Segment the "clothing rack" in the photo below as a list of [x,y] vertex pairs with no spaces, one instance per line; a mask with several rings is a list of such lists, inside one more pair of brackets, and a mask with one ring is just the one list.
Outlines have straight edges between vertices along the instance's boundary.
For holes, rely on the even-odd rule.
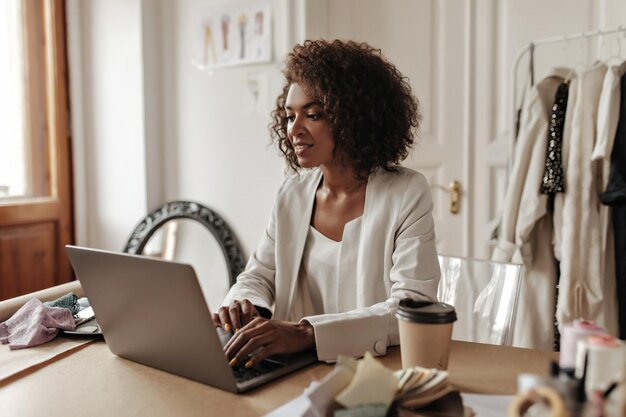
[[532,41],[518,52],[514,62],[512,78],[512,112],[511,110],[512,119],[510,123],[510,131],[511,139],[509,143],[507,167],[507,176],[510,175],[513,166],[514,148],[516,139],[517,105],[517,76],[520,63],[525,55],[529,53],[529,70],[531,87],[534,83],[534,52],[536,47],[549,44],[560,43],[600,36],[618,33],[622,32],[626,34],[626,27],[619,25],[617,28],[604,30],[601,29],[597,30],[544,38]]
[[[512,101],[512,108],[511,113],[512,119],[510,123],[510,133],[511,137],[509,144],[507,166],[507,180],[512,171],[514,160],[514,150],[517,137],[517,126],[519,114],[517,91],[519,67],[523,57],[528,54],[529,76],[531,88],[534,84],[534,58],[535,48],[539,46],[560,43],[567,43],[571,41],[619,33],[624,33],[626,36],[626,28],[621,25],[613,29],[589,31],[578,33],[539,39],[532,41],[519,51],[514,61],[512,79],[512,89],[511,93]],[[560,349],[558,325],[554,319],[554,350],[559,351]]]

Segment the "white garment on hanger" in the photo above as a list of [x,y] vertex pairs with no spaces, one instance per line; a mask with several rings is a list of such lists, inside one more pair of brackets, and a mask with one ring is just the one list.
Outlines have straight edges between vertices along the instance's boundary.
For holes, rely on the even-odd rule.
[[557,305],[557,319],[560,325],[571,322],[579,318],[593,320],[615,332],[616,318],[610,316],[615,313],[615,306],[612,302],[614,292],[607,298],[604,271],[604,259],[600,221],[599,201],[596,188],[594,169],[591,157],[595,144],[598,107],[603,83],[607,68],[604,63],[598,63],[591,68],[579,73],[576,97],[571,124],[571,134],[567,139],[567,160],[565,172],[565,191],[562,196],[562,239],[558,251],[560,255],[560,268],[559,289]]
[[[609,67],[605,76],[599,102],[597,120],[597,132],[596,143],[592,153],[591,158],[595,163],[594,169],[596,192],[601,193],[607,188],[610,168],[610,159],[619,119],[620,94],[621,77],[626,71],[626,61],[620,65]],[[617,335],[618,328],[617,317],[616,285],[615,264],[615,253],[613,233],[610,217],[610,208],[600,203],[599,208],[602,252],[605,256],[601,269],[605,282],[605,293],[609,302],[607,306],[607,318],[611,323],[607,324],[612,335]]]
[[602,174],[598,182],[598,192],[603,192],[607,186],[610,166],[610,157],[617,129],[619,118],[621,77],[626,71],[626,61],[620,65],[608,68],[604,79],[598,107],[597,122],[597,133],[596,142],[591,157],[595,161],[602,161]]
[[556,276],[552,242],[553,238],[552,220],[547,207],[548,196],[539,192],[545,168],[548,128],[557,88],[571,71],[566,68],[555,68],[530,90],[524,103],[515,152],[515,159],[504,202],[499,239],[492,255],[493,260],[498,261],[524,263],[525,268],[517,311],[513,341],[513,346],[551,350],[553,346]]

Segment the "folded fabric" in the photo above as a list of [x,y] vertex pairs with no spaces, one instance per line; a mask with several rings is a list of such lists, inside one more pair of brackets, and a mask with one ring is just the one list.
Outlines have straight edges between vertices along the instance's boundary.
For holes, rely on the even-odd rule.
[[0,324],[0,343],[4,344],[8,343],[11,350],[26,348],[42,344],[52,340],[58,333],[59,329],[68,330],[74,330],[76,326],[73,316],[70,310],[66,308],[51,307],[45,306],[39,299],[31,299],[23,306],[8,320]]
[[44,305],[50,307],[56,307],[65,308],[69,309],[72,314],[75,315],[79,312],[80,308],[78,301],[78,298],[75,293],[70,292],[65,295],[59,298],[52,301],[43,302]]

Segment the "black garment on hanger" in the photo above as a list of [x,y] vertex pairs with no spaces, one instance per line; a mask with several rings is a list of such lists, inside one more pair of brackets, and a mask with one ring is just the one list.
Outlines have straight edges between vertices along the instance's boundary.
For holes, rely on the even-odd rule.
[[562,83],[558,88],[556,93],[549,124],[547,149],[546,154],[545,169],[540,188],[540,192],[544,194],[552,194],[564,191],[564,176],[562,164],[562,147],[563,131],[569,91],[569,83]]
[[[564,191],[564,174],[562,164],[562,143],[565,118],[569,93],[569,83],[561,83],[557,89],[549,123],[547,148],[546,153],[545,168],[540,187],[540,192],[544,194],[548,194],[548,210],[552,215],[554,211],[554,197],[556,193]],[[554,331],[553,348],[554,351],[560,351],[560,333],[558,327],[558,322],[555,311],[553,333]],[[560,263],[555,259],[556,270],[555,310],[558,303],[560,274]]]
[[626,339],[626,73],[621,78],[621,95],[618,126],[612,151],[609,178],[606,190],[599,196],[602,203],[611,206],[611,214],[614,233],[615,253],[615,265],[618,308],[619,334],[621,339]]

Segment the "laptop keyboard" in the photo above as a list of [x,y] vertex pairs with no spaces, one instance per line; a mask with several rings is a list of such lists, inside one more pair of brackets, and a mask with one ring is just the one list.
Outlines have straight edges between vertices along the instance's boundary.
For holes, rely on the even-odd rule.
[[246,368],[243,366],[237,366],[232,368],[236,381],[241,383],[257,377],[283,367],[287,365],[282,363],[274,361],[265,360],[258,364],[257,364],[250,368]]

